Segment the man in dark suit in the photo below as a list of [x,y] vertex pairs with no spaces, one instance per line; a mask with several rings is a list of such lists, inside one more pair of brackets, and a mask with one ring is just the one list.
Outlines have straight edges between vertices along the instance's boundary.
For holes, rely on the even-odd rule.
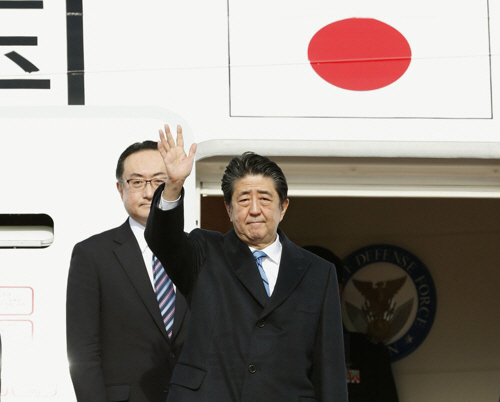
[[147,242],[163,264],[171,278],[188,300],[193,318],[183,351],[175,368],[167,402],[314,402],[346,402],[347,398],[340,307],[335,269],[332,264],[293,244],[278,228],[288,206],[286,179],[278,166],[267,158],[249,152],[232,159],[226,169],[222,181],[225,205],[234,229],[226,234],[195,229],[189,234],[183,233],[183,183],[192,170],[196,148],[194,143],[188,155],[184,153],[182,130],[178,127],[176,143],[166,125],[165,134],[160,132],[159,148],[164,160],[168,179],[155,193],[145,234]]
[[[184,341],[188,316],[186,300],[179,292],[170,291],[167,305],[171,305],[163,318],[154,288],[160,288],[153,273],[153,255],[144,238],[144,231],[154,190],[166,179],[165,165],[154,141],[131,144],[120,156],[116,170],[117,187],[129,217],[121,226],[91,237],[79,243],[74,247],[69,271],[67,293],[67,344],[70,372],[78,402],[99,402],[118,401],[141,402],[165,402],[169,388],[171,375]],[[162,283],[171,285],[171,281],[167,279]]]

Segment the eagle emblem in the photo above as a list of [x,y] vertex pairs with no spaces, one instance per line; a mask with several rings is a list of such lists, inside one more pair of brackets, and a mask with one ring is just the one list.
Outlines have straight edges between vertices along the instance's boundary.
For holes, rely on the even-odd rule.
[[360,309],[347,302],[346,305],[348,314],[353,322],[359,322],[361,317],[365,328],[363,332],[383,342],[388,341],[403,327],[411,312],[413,300],[411,300],[398,307],[394,297],[405,284],[407,276],[401,278],[384,281],[372,282],[353,279],[352,282],[356,289],[364,296],[365,300]]

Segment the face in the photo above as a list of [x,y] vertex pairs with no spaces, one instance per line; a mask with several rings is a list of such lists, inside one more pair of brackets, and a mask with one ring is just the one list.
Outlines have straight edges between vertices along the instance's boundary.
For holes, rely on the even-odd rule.
[[[125,159],[124,164],[124,170],[122,180],[125,181],[129,179],[142,179],[149,180],[156,178],[164,179],[167,177],[164,163],[159,151],[153,150],[144,150],[132,154]],[[117,188],[120,194],[126,210],[130,217],[131,217],[139,223],[145,226],[150,210],[151,201],[155,190],[148,182],[143,190],[134,190],[126,183],[117,182]]]
[[232,205],[230,209],[226,203],[226,209],[235,231],[238,237],[248,245],[258,249],[262,249],[273,243],[276,238],[278,225],[284,217],[289,202],[288,199],[280,206],[279,196],[276,190],[272,179],[261,175],[248,175],[236,181],[232,198]]

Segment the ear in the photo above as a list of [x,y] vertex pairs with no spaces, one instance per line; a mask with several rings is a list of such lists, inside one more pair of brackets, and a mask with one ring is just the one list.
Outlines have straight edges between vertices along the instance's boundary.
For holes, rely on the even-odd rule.
[[224,205],[228,214],[230,220],[232,223],[231,212],[231,208],[224,200]]
[[123,201],[123,183],[119,182],[116,182],[116,186],[118,191],[119,192],[122,199]]
[[281,206],[280,221],[282,220],[288,207],[289,203],[289,199],[286,199]]

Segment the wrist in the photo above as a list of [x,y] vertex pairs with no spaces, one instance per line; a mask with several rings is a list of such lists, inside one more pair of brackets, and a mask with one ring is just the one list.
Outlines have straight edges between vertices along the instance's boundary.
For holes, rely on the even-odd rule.
[[184,182],[184,180],[174,182],[167,179],[166,183],[161,195],[162,198],[167,201],[174,201],[178,200],[181,194],[182,189]]

